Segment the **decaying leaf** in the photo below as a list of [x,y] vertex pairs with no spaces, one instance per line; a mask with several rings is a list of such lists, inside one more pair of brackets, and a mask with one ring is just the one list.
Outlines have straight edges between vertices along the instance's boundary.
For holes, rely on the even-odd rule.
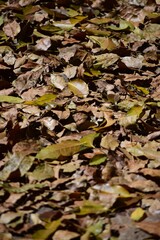
[[88,93],[89,95],[89,90],[88,86],[83,80],[79,79],[75,79],[75,80],[70,81],[68,84],[69,89],[77,96],[81,98],[83,98],[87,97]]
[[19,23],[14,20],[14,21],[7,24],[3,27],[3,31],[4,31],[6,35],[13,38],[18,35],[18,34],[21,30]]

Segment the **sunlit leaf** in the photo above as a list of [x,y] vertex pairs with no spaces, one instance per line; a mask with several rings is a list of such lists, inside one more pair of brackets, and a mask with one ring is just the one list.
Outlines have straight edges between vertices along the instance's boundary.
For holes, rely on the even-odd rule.
[[47,240],[50,235],[54,233],[61,224],[61,219],[57,219],[59,220],[56,220],[52,222],[46,224],[44,229],[39,230],[34,233],[32,237],[34,238],[32,239],[41,240],[39,239],[43,240]]
[[115,194],[121,197],[126,198],[130,197],[130,193],[123,187],[119,185],[115,185],[103,184],[98,184],[96,185],[95,185],[92,187],[93,189],[102,191],[109,194],[109,193],[111,194]]
[[47,159],[57,159],[61,156],[71,156],[77,152],[79,152],[81,149],[82,145],[83,144],[78,141],[74,140],[67,140],[69,141],[64,141],[60,143],[54,144],[53,144],[42,149],[38,153],[36,157],[42,160]]
[[136,122],[139,118],[143,110],[143,106],[135,106],[133,107],[128,111],[126,115],[121,118],[120,119],[120,124],[123,126],[127,127],[127,126],[135,124]]
[[29,173],[29,176],[33,178],[32,179],[40,181],[51,178],[55,177],[54,176],[54,171],[53,167],[46,163],[43,163],[39,165],[34,169],[34,171]]
[[99,220],[98,222],[93,224],[93,225],[87,227],[86,232],[82,237],[82,240],[86,240],[90,238],[89,237],[91,233],[95,236],[97,236],[102,232],[104,223],[103,221]]
[[58,21],[53,23],[54,26],[59,28],[63,30],[70,31],[74,26],[75,25],[69,22],[63,21]]
[[136,221],[140,221],[144,216],[145,215],[145,211],[141,208],[139,208],[141,207],[137,208],[132,212],[131,216],[130,216],[132,220]]
[[94,166],[99,165],[103,163],[107,160],[107,156],[102,154],[100,154],[95,156],[90,160],[89,164],[90,166]]
[[83,16],[79,15],[80,16],[75,16],[74,18],[70,18],[71,25],[72,24],[74,24],[75,25],[81,22],[85,19],[87,18],[87,16]]
[[79,12],[74,9],[70,8],[65,9],[67,10],[67,14],[71,17],[75,17],[80,14],[79,13]]
[[7,180],[7,179],[10,175],[10,174],[18,169],[21,162],[23,158],[23,156],[22,155],[14,154],[13,155],[9,154],[9,159],[6,163],[4,167],[0,172],[0,180]]
[[25,156],[23,160],[21,162],[19,166],[19,170],[21,174],[21,176],[24,176],[28,171],[31,167],[34,161],[35,157],[31,156]]
[[107,50],[111,51],[117,48],[117,46],[112,39],[104,37],[94,36],[88,36],[89,39],[95,43],[97,43],[103,50],[107,49]]
[[0,27],[3,23],[3,19],[4,20],[2,16],[0,16]]
[[119,26],[118,27],[114,25],[113,25],[106,27],[112,30],[119,31],[120,31],[128,29],[133,30],[134,30],[134,25],[132,23],[122,19],[120,19]]
[[81,144],[85,145],[86,147],[90,147],[94,148],[93,142],[95,138],[99,136],[99,134],[95,132],[96,133],[91,133],[85,136],[80,139]]
[[79,215],[95,214],[98,214],[106,212],[109,209],[107,208],[103,205],[98,202],[94,201],[86,200],[84,201],[83,202],[82,206],[80,206],[80,211],[76,214]]
[[0,95],[0,102],[4,102],[17,104],[20,103],[24,102],[24,100],[18,97],[11,96],[1,95]]
[[110,66],[117,62],[117,61],[119,58],[120,57],[116,54],[110,53],[107,53],[103,54],[95,56],[95,60],[94,67],[96,68],[101,67],[105,69],[106,69]]
[[121,61],[129,68],[141,69],[143,65],[143,63],[144,57],[141,55],[140,55],[136,57],[129,56],[123,57]]
[[46,94],[32,101],[26,101],[25,104],[28,105],[33,105],[44,106],[48,104],[53,102],[56,98],[57,96],[54,94]]
[[75,79],[75,80],[70,81],[68,84],[69,89],[77,96],[81,98],[83,98],[87,97],[88,93],[89,95],[89,90],[88,86],[83,80],[79,79]]
[[51,83],[57,88],[61,90],[62,90],[66,87],[67,83],[64,78],[63,76],[56,74],[51,74]]

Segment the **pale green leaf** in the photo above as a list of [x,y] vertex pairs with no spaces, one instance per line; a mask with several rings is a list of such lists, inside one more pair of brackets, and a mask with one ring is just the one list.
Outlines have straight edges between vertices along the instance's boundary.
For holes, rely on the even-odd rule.
[[28,171],[31,167],[34,161],[35,157],[31,156],[25,156],[23,160],[22,158],[22,162],[21,160],[19,167],[19,170],[21,174],[21,176],[24,176]]
[[39,189],[45,187],[45,186],[44,182],[43,184],[39,183],[33,184],[25,184],[19,187],[15,187],[5,183],[3,186],[3,187],[7,192],[12,193],[24,193],[30,190],[37,189]]
[[135,124],[136,122],[139,118],[143,110],[143,106],[135,106],[133,107],[128,111],[126,115],[120,118],[120,125],[127,127],[127,126]]
[[45,162],[46,163],[41,164],[36,167],[34,171],[29,173],[29,177],[30,175],[32,179],[40,181],[51,178],[55,177],[54,176],[54,170],[52,166]]
[[3,16],[0,16],[0,27],[2,25],[4,21]]
[[75,25],[69,22],[63,21],[58,21],[53,23],[54,26],[66,31],[70,31],[74,26]]
[[68,84],[68,88],[69,86],[70,92],[71,90],[74,94],[75,95],[81,98],[83,98],[87,97],[88,93],[89,95],[89,90],[88,86],[83,80],[79,79],[74,79],[76,80],[70,81]]
[[50,235],[54,233],[61,224],[61,221],[63,220],[59,219],[57,220],[56,220],[46,224],[44,229],[39,230],[34,233],[33,235],[33,239],[40,240],[47,240]]
[[57,96],[54,94],[46,94],[32,101],[27,101],[23,104],[29,105],[33,105],[44,106],[51,103],[55,100]]
[[90,160],[89,164],[90,166],[94,166],[99,165],[103,163],[107,160],[107,156],[102,154],[100,154],[95,156]]
[[120,18],[119,26],[118,27],[114,25],[113,25],[106,27],[112,30],[119,31],[120,31],[128,29],[130,30],[134,30],[134,26],[131,22],[121,19]]
[[11,96],[1,95],[0,95],[0,102],[4,102],[17,104],[20,103],[24,102],[24,100],[18,97]]
[[36,157],[39,159],[43,160],[46,159],[57,159],[61,156],[71,156],[77,152],[79,152],[81,149],[82,145],[83,144],[78,141],[74,140],[73,141],[67,140],[69,141],[63,141],[63,142],[51,145],[44,148],[39,151]]
[[87,147],[95,148],[94,147],[93,142],[95,138],[99,136],[99,134],[95,132],[93,133],[89,133],[91,134],[86,135],[80,139],[80,143]]
[[79,215],[95,214],[100,214],[105,212],[109,209],[108,208],[98,202],[89,200],[85,200],[85,202],[84,200],[82,206],[80,206],[80,211],[76,214]]

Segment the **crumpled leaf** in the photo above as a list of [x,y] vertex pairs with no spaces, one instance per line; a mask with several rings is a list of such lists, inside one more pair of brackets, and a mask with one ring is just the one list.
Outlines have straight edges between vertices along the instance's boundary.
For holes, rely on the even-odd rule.
[[79,79],[75,79],[75,80],[70,81],[68,84],[69,89],[77,96],[81,98],[83,98],[87,97],[88,93],[89,95],[89,90],[88,86],[83,80]]
[[121,61],[129,68],[141,69],[143,65],[143,63],[144,57],[141,55],[136,56],[138,57],[134,57],[130,56],[132,57],[127,56],[122,58]]
[[117,139],[112,135],[110,134],[108,134],[102,138],[101,141],[101,145],[102,147],[107,149],[114,150],[118,147],[119,143]]
[[119,58],[120,57],[116,54],[112,53],[107,53],[103,54],[95,56],[95,60],[94,67],[96,68],[101,67],[105,69],[106,69],[110,66],[117,62],[117,61]]
[[0,102],[15,103],[13,104],[23,103],[24,101],[24,100],[18,97],[11,96],[1,95],[0,95]]
[[124,148],[134,156],[145,156],[150,159],[157,160],[159,160],[160,158],[160,151],[158,151],[159,145],[159,143],[155,141],[149,141],[143,146],[142,147],[140,143],[131,142],[127,141],[123,141],[122,143],[121,141],[121,147]]
[[48,37],[44,38],[43,38],[39,40],[37,40],[35,47],[37,50],[41,50],[45,51],[49,49],[51,45],[51,39]]
[[55,100],[57,96],[54,94],[46,94],[32,101],[27,101],[23,104],[29,105],[33,105],[44,106],[51,103]]
[[61,90],[62,90],[67,86],[67,82],[66,82],[64,77],[61,75],[55,74],[51,74],[51,83],[57,88]]
[[8,37],[12,37],[13,38],[18,35],[18,34],[21,30],[19,23],[17,23],[14,19],[14,21],[7,24],[3,27],[3,30]]

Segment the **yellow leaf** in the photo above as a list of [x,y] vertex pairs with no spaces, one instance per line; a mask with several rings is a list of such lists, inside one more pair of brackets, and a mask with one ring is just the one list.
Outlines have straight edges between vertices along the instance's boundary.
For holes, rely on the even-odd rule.
[[25,104],[28,105],[34,105],[43,106],[52,102],[56,99],[56,95],[54,94],[46,94],[40,97],[35,100],[31,101],[26,101]]
[[138,207],[140,208],[135,209],[132,213],[130,217],[131,217],[131,219],[135,221],[139,221],[144,217],[145,213],[145,212],[142,208]]

